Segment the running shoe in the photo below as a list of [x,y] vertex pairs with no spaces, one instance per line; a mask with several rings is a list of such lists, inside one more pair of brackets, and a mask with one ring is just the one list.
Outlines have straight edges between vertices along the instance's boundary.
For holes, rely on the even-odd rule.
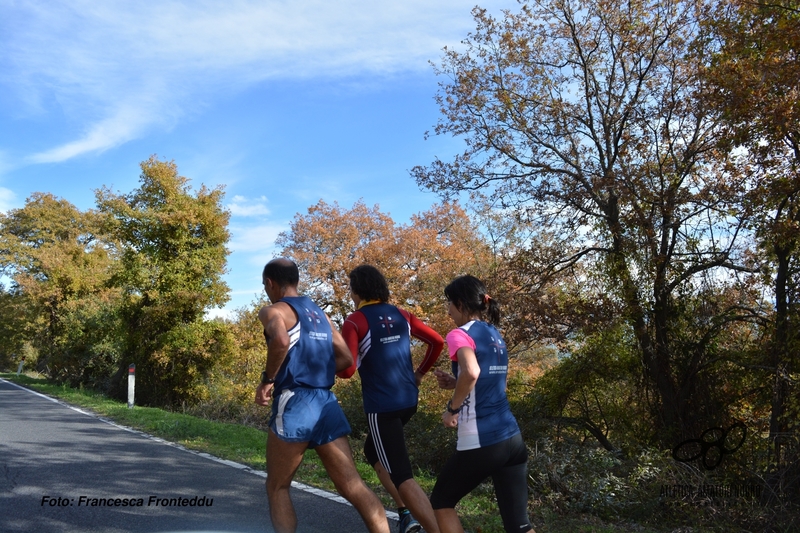
[[399,514],[398,533],[415,533],[420,532],[422,528],[420,523],[411,515],[410,511],[406,510]]

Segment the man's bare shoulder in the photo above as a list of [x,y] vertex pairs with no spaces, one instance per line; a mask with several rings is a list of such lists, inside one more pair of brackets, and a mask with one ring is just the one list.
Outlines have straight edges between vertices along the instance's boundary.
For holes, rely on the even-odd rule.
[[263,306],[259,311],[258,315],[259,319],[263,322],[270,319],[279,316],[283,317],[283,309],[290,306],[284,302],[276,302],[276,303],[268,305]]
[[271,322],[279,319],[287,329],[296,322],[296,316],[292,307],[285,302],[280,301],[269,305],[265,306],[260,309],[258,315],[259,319],[265,327]]

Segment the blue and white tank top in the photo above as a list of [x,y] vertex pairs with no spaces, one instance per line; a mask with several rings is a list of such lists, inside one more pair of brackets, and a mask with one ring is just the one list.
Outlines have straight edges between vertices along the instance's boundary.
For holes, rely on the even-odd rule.
[[[468,450],[487,446],[501,442],[519,433],[520,429],[515,418],[511,412],[506,393],[508,366],[508,352],[504,341],[496,328],[488,323],[480,321],[472,321],[460,327],[474,341],[477,361],[480,367],[480,374],[474,388],[467,397],[459,414],[457,450]],[[457,377],[458,365],[454,364],[454,371]]]
[[333,345],[333,336],[330,324],[322,310],[309,298],[305,296],[284,297],[280,300],[291,306],[297,314],[298,322],[288,332],[290,339],[289,350],[275,378],[275,391],[299,387],[330,389],[334,383],[336,366]]

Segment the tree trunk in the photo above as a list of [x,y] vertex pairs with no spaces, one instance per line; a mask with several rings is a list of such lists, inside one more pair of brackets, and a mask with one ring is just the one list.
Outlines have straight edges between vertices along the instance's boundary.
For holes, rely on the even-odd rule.
[[782,448],[787,427],[784,419],[785,405],[788,388],[788,373],[792,370],[788,368],[789,338],[788,332],[789,322],[789,311],[787,297],[787,285],[789,280],[790,254],[789,247],[774,246],[777,260],[777,268],[775,281],[776,312],[774,337],[770,352],[770,365],[774,372],[770,424],[769,439],[772,444],[773,462],[776,466],[780,467],[782,460]]

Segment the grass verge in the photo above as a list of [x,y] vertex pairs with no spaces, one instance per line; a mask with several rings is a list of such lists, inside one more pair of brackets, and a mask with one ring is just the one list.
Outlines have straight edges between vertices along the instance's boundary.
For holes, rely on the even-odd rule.
[[[266,433],[258,429],[242,425],[208,420],[194,416],[154,408],[137,406],[130,410],[126,404],[108,398],[100,393],[91,390],[50,383],[45,378],[9,373],[0,373],[2,378],[61,400],[68,404],[87,410],[120,424],[181,445],[188,449],[205,452],[221,458],[237,462],[258,470],[265,470],[265,451]],[[316,454],[307,453],[294,480],[302,483],[334,492],[333,486]],[[381,485],[374,471],[368,464],[357,460],[357,468],[367,484],[377,493],[387,508],[393,508],[393,502]],[[435,479],[422,475],[418,480],[427,492],[432,489]],[[364,443],[356,441],[350,441],[354,450],[360,450]],[[361,454],[355,452],[356,460]]]

